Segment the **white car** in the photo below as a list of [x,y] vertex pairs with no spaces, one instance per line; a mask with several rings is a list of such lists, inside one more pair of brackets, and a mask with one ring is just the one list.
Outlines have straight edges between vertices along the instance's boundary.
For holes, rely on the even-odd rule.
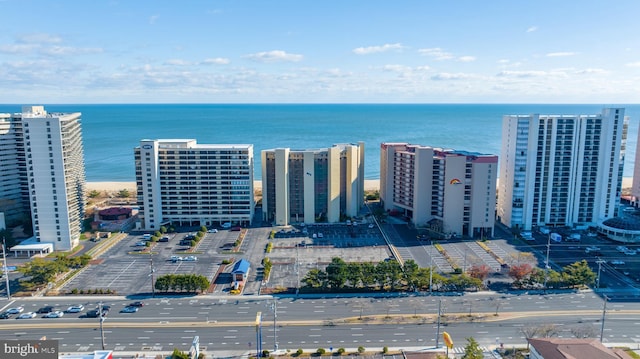
[[6,311],[9,314],[18,314],[23,312],[24,311],[24,307],[20,306],[19,307],[11,308]]
[[79,313],[83,311],[84,310],[84,306],[82,305],[75,305],[77,306],[72,306],[67,309],[67,312],[70,313]]
[[60,318],[64,316],[64,312],[60,311],[52,311],[54,312],[47,313],[47,314],[42,317],[44,318]]
[[612,260],[610,263],[614,265],[625,265],[625,262],[620,260]]
[[368,228],[372,229],[373,228],[376,226],[372,223],[368,225]]
[[323,238],[323,233],[318,233],[317,236],[319,238]]
[[36,313],[32,312],[28,312],[26,313],[21,314],[15,319],[31,319],[36,317]]
[[628,249],[623,252],[626,255],[635,255],[637,254],[637,250],[632,249]]
[[622,253],[628,250],[629,249],[625,246],[617,246],[616,249],[617,250]]
[[216,229],[211,229],[206,232],[208,233],[218,233],[218,230]]
[[199,259],[195,256],[188,256],[183,259],[185,261],[196,261]]

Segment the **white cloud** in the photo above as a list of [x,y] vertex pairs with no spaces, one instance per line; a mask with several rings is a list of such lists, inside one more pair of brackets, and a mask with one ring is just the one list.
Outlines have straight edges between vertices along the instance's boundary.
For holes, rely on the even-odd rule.
[[227,58],[223,58],[217,57],[219,58],[208,58],[202,61],[202,64],[206,64],[221,65],[225,65],[230,63],[230,60]]
[[507,59],[501,59],[497,61],[499,62],[497,63],[504,64],[508,63],[511,61]]
[[609,72],[608,70],[597,68],[586,68],[588,69],[578,70],[574,72],[577,74],[608,74]]
[[166,61],[165,64],[169,65],[178,66],[188,66],[192,65],[192,63],[188,61],[180,59],[170,59]]
[[436,59],[437,60],[446,60],[451,59],[454,57],[451,53],[447,52],[440,48],[427,48],[425,49],[419,49],[418,52],[422,55],[432,57]]
[[564,57],[577,55],[577,53],[573,52],[555,52],[551,53],[548,53],[544,56],[549,57]]
[[61,38],[57,36],[45,33],[31,33],[29,34],[22,34],[17,37],[16,42],[21,43],[32,43],[30,44],[36,43],[43,44],[41,43],[51,44],[63,42]]
[[461,62],[472,62],[476,60],[476,57],[474,56],[462,56],[457,59],[457,60]]
[[262,52],[246,55],[244,57],[257,62],[269,63],[278,62],[298,62],[303,59],[303,55],[297,54],[291,54],[281,50],[273,50],[266,52]]
[[396,44],[385,44],[381,46],[360,47],[353,50],[353,53],[360,55],[365,55],[375,53],[385,52],[395,50],[400,50],[404,48],[403,44],[398,43],[394,43]]
[[630,67],[640,67],[640,61],[636,62],[633,62],[625,64],[625,66]]
[[36,48],[38,47],[38,45],[32,44],[12,44],[8,45],[1,45],[0,48],[0,53],[11,54],[24,54],[28,53],[32,51]]
[[149,24],[154,25],[159,18],[161,16],[157,15],[154,15],[150,16],[149,20]]
[[527,28],[526,32],[529,33],[534,32],[538,30],[538,27],[536,26],[529,26],[531,27]]
[[474,77],[476,77],[475,76],[471,74],[459,73],[450,73],[442,72],[444,73],[439,73],[432,76],[431,79],[434,80],[455,80],[470,79]]
[[104,49],[98,48],[79,48],[68,46],[52,46],[41,49],[41,53],[49,55],[54,55],[61,56],[70,55],[93,54],[102,53]]
[[528,78],[541,77],[565,77],[567,76],[566,72],[557,70],[547,71],[536,70],[516,71],[509,70],[505,70],[498,73],[497,76],[500,77]]

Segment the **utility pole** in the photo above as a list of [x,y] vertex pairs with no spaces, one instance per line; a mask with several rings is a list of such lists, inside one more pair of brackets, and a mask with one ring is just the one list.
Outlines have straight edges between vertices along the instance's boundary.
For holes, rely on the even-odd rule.
[[256,351],[257,351],[256,356],[258,358],[262,356],[262,342],[261,344],[262,338],[262,314],[261,312],[257,312],[256,317]]
[[10,287],[9,275],[7,266],[6,257],[6,242],[4,236],[2,245],[3,249],[3,270],[5,278],[6,292],[8,301],[9,300],[11,300]]
[[604,294],[604,299],[602,315],[601,324],[600,340],[601,344],[603,342],[603,338],[605,323],[606,311],[606,307],[608,299],[609,298],[605,295]]
[[599,289],[600,289],[600,283],[601,265],[605,262],[599,257],[598,256],[596,262],[598,265],[598,270],[596,282],[596,288]]
[[441,300],[439,300],[438,307],[437,325],[436,340],[435,348],[437,349],[439,346],[440,325],[441,309]]
[[104,318],[103,313],[103,305],[102,301],[99,302],[98,313],[99,322],[101,337],[101,342],[102,350],[105,350],[105,339],[103,327]]

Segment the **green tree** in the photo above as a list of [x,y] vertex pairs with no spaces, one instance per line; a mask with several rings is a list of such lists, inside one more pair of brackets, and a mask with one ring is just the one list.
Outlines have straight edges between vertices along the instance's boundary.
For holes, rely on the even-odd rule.
[[365,288],[369,288],[375,285],[376,283],[376,276],[375,278],[376,269],[375,265],[372,263],[368,262],[366,263],[362,263],[360,267],[361,269],[361,280],[362,284]]
[[303,286],[310,288],[322,288],[326,287],[326,273],[318,269],[314,268],[309,271],[302,279]]
[[362,280],[362,267],[359,263],[350,263],[346,264],[347,268],[345,273],[347,282],[352,288],[360,288],[361,286],[360,284]]
[[347,280],[347,265],[345,261],[338,257],[334,257],[331,263],[327,266],[326,270],[327,276],[327,280],[330,287],[335,289],[339,288],[343,288]]
[[95,198],[99,196],[100,196],[100,192],[96,190],[93,190],[89,192],[88,195],[89,198]]
[[159,229],[162,234],[168,233],[167,232],[167,227],[163,226],[161,226],[160,229]]
[[119,191],[118,190],[117,197],[122,198],[128,198],[130,197],[130,193],[127,189],[123,189]]
[[189,359],[189,355],[187,353],[177,350],[179,349],[174,349],[172,353],[170,358],[173,359]]
[[592,285],[595,281],[597,275],[591,269],[588,264],[586,260],[581,260],[573,263],[564,267],[562,274],[566,284],[572,287],[585,286]]
[[477,342],[473,337],[468,337],[470,338],[466,338],[467,342],[467,344],[465,347],[465,353],[462,357],[462,359],[483,359],[484,357],[482,350],[479,346]]
[[420,269],[418,265],[413,259],[408,259],[404,264],[402,272],[403,272],[403,278],[409,290],[416,290],[420,272],[419,269]]

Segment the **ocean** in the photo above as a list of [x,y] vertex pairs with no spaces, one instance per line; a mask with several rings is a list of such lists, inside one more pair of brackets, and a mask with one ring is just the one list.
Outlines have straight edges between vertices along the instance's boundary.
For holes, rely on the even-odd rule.
[[[254,144],[255,180],[261,177],[260,150],[284,147],[295,149],[325,148],[338,143],[365,142],[365,179],[379,179],[379,147],[382,142],[406,142],[437,147],[500,155],[502,115],[511,114],[599,114],[604,107],[625,107],[625,115],[631,117],[628,133],[624,177],[632,177],[640,115],[640,105],[536,104],[94,104],[44,104],[48,112],[81,112],[87,180],[92,182],[107,181],[135,181],[133,149],[141,139],[165,139],[190,138],[204,144]],[[1,104],[0,113],[21,112],[21,105]]]

